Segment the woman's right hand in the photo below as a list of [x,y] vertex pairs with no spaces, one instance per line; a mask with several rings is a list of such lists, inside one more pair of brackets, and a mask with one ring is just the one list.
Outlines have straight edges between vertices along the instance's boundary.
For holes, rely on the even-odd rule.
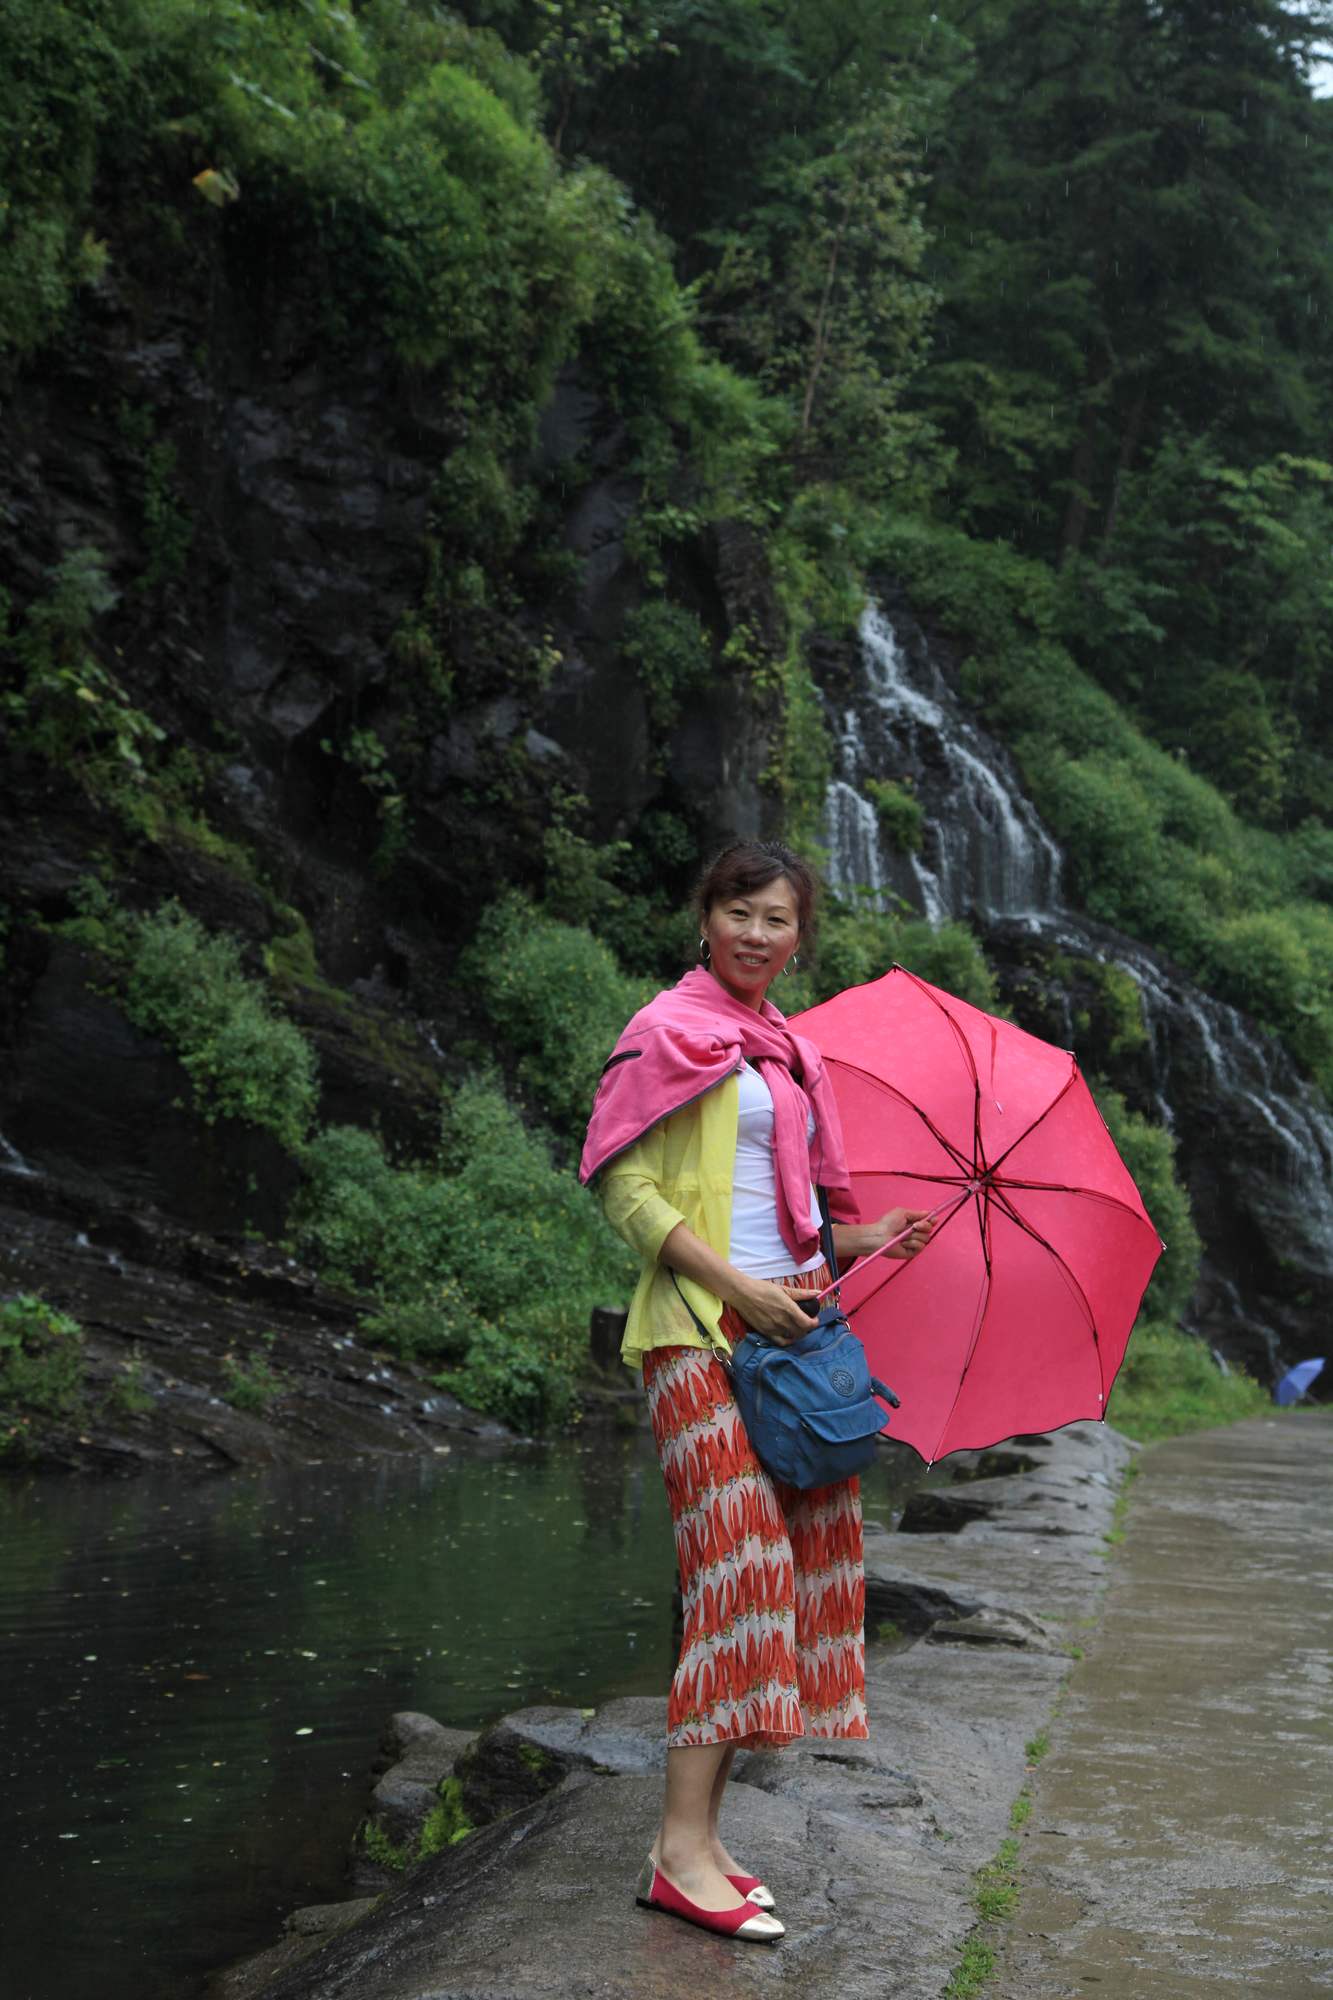
[[738,1289],[729,1300],[739,1313],[747,1326],[779,1344],[789,1344],[809,1333],[813,1323],[812,1318],[795,1303],[799,1298],[816,1299],[819,1295],[817,1287],[805,1286],[788,1289],[780,1285],[760,1279],[747,1281],[743,1291]]

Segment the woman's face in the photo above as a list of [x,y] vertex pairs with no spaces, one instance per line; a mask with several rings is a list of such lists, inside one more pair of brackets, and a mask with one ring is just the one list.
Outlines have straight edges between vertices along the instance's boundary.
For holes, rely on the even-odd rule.
[[791,882],[783,875],[759,890],[718,900],[709,909],[701,932],[712,950],[709,969],[733,996],[757,1010],[770,983],[781,972],[799,945],[798,901]]

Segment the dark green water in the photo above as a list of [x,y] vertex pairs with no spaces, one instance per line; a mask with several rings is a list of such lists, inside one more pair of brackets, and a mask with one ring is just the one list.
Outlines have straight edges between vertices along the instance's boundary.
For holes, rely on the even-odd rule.
[[[597,1438],[482,1457],[456,1452],[421,1463],[290,1470],[188,1486],[154,1476],[117,1484],[44,1478],[0,1484],[0,1750],[6,1829],[0,1865],[0,1991],[6,2000],[186,2000],[203,1973],[272,1939],[290,1907],[344,1894],[343,1866],[383,1722],[395,1708],[421,1709],[450,1724],[475,1725],[534,1701],[590,1706],[621,1693],[664,1692],[673,1667],[671,1529],[656,1459],[646,1440]],[[901,1447],[865,1482],[867,1514],[886,1521],[924,1469]]]

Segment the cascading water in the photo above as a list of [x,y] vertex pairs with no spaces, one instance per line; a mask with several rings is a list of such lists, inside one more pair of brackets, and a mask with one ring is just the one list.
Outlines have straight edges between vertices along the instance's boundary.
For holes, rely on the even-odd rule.
[[5,1136],[0,1132],[0,1171],[24,1177],[35,1177],[37,1172]]
[[[885,888],[904,896],[934,923],[973,910],[988,919],[1035,916],[1058,902],[1061,857],[1002,752],[965,717],[928,656],[913,665],[885,612],[872,604],[860,626],[863,678],[856,703],[842,710],[837,735],[839,770],[829,790],[826,812],[831,881],[840,888],[862,887],[882,901]],[[876,808],[860,789],[868,777],[903,780],[924,804],[923,793],[941,790],[948,801],[948,814],[926,814],[921,853],[895,853],[882,838]],[[918,685],[916,676],[931,680],[929,689]]]
[[[844,891],[859,889],[881,908],[899,897],[933,923],[965,917],[992,931],[992,944],[1015,927],[1054,950],[1120,968],[1136,983],[1148,1043],[1151,1109],[1176,1135],[1181,1167],[1206,1230],[1206,1333],[1276,1366],[1280,1350],[1319,1320],[1291,1303],[1333,1278],[1333,1114],[1278,1045],[1231,1007],[1207,994],[1136,942],[1087,920],[1060,904],[1061,852],[1025,795],[1008,754],[969,718],[924,641],[906,618],[896,627],[880,606],[870,605],[860,624],[859,684],[832,709],[838,767],[825,801],[830,881]],[[923,812],[920,851],[904,853],[888,838],[866,785],[874,779],[894,781],[913,795]]]

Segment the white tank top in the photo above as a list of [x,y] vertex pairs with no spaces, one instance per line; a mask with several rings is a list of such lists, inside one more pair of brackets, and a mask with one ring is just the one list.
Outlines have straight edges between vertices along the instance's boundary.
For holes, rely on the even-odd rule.
[[[773,1145],[774,1110],[771,1092],[759,1071],[747,1062],[739,1075],[739,1115],[733,1191],[729,1262],[738,1270],[755,1277],[776,1277],[812,1270],[823,1261],[822,1247],[803,1263],[797,1263],[783,1239],[777,1222],[776,1173]],[[817,1232],[820,1226],[818,1199],[812,1183],[810,1191],[810,1221]],[[807,1131],[812,1138],[817,1127],[811,1112]]]

